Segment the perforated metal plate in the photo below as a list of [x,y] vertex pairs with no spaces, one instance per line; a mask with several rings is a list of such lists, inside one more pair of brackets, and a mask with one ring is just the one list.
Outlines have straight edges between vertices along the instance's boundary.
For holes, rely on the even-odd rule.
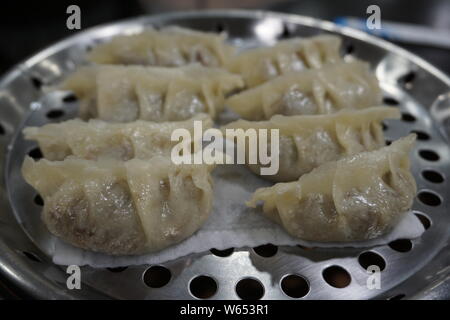
[[[32,296],[52,298],[119,298],[182,299],[199,298],[222,299],[256,298],[269,299],[380,299],[408,297],[423,298],[444,298],[450,295],[448,278],[450,261],[448,236],[450,228],[449,197],[450,156],[447,135],[450,130],[450,100],[448,95],[450,79],[421,59],[393,45],[353,30],[338,28],[333,24],[305,17],[270,13],[243,11],[209,11],[172,14],[141,18],[88,30],[55,45],[17,66],[0,81],[0,143],[2,150],[0,161],[5,170],[0,195],[2,210],[0,214],[0,272]],[[427,229],[420,239],[396,241],[385,246],[362,249],[328,249],[266,246],[250,249],[232,249],[227,252],[211,252],[187,257],[158,266],[144,266],[107,269],[82,268],[82,290],[67,290],[65,268],[53,264],[48,254],[50,236],[39,218],[42,202],[33,189],[25,183],[19,171],[25,154],[40,157],[34,143],[23,140],[20,132],[24,125],[38,125],[70,118],[75,115],[77,104],[68,93],[62,92],[44,95],[42,87],[56,83],[65,75],[84,62],[85,52],[98,42],[120,33],[136,31],[148,26],[178,25],[205,31],[226,31],[234,44],[245,48],[272,43],[279,39],[328,32],[339,34],[344,40],[344,55],[352,55],[370,62],[380,80],[385,96],[385,103],[399,107],[403,113],[402,120],[386,121],[385,132],[387,139],[391,141],[414,131],[418,134],[418,141],[411,155],[412,167],[418,186],[418,195],[413,209]],[[365,268],[370,265],[378,265],[381,269],[381,289],[369,290],[366,285],[368,274]]]

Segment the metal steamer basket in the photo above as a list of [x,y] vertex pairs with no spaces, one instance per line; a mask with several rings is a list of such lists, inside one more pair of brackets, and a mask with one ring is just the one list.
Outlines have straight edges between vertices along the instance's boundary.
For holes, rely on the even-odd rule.
[[[450,187],[450,150],[446,135],[450,132],[450,78],[420,58],[396,46],[358,31],[339,27],[331,23],[301,16],[253,11],[205,11],[168,14],[139,18],[94,28],[77,34],[46,49],[13,68],[0,82],[0,161],[4,169],[0,195],[0,273],[10,285],[31,297],[42,298],[193,299],[229,299],[250,298],[273,299],[341,299],[450,298],[450,251],[449,241],[450,219],[448,191]],[[66,285],[67,276],[66,267],[53,264],[48,253],[50,235],[40,220],[42,201],[33,189],[24,182],[19,170],[26,153],[36,158],[41,156],[36,144],[22,139],[21,132],[24,125],[36,125],[73,118],[76,112],[77,102],[72,95],[62,92],[46,95],[43,89],[56,83],[78,66],[85,63],[85,53],[98,43],[118,34],[136,32],[147,26],[161,27],[167,25],[176,25],[204,31],[226,31],[232,43],[243,48],[273,43],[278,39],[327,33],[339,34],[343,39],[343,56],[354,56],[370,62],[382,86],[385,104],[394,105],[402,110],[402,120],[385,121],[385,136],[391,141],[412,132],[417,132],[418,140],[411,155],[413,172],[419,187],[413,210],[427,229],[420,239],[411,240],[400,239],[387,245],[371,248],[350,248],[330,249],[295,247],[279,247],[267,245],[256,248],[238,248],[189,256],[157,266],[144,265],[110,269],[98,269],[81,266],[82,285],[80,290],[69,290]],[[366,269],[370,264],[381,268],[381,289],[368,289],[366,283],[369,276]]]

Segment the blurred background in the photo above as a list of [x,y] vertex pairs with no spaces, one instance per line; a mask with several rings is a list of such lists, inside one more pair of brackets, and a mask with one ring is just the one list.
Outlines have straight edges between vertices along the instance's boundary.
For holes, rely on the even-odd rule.
[[[1,25],[0,32],[0,74],[5,72],[15,64],[45,47],[57,41],[78,31],[66,29],[66,10],[69,5],[76,4],[81,8],[81,30],[96,25],[139,15],[154,14],[171,11],[177,11],[197,9],[230,8],[261,9],[305,15],[330,20],[343,16],[367,18],[366,10],[369,5],[375,4],[381,8],[381,21],[390,21],[416,24],[449,31],[446,36],[450,38],[450,0],[338,0],[298,0],[294,1],[278,0],[125,0],[69,1],[62,0],[58,1],[3,1],[0,16]],[[450,50],[437,45],[431,46],[397,43],[421,56],[450,75]]]

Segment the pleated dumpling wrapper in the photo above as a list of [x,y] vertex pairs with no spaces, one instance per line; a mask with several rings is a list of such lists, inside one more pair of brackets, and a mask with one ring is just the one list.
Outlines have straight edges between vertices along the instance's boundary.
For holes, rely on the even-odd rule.
[[194,138],[194,127],[195,121],[201,121],[202,126],[205,130],[212,127],[212,120],[206,114],[200,114],[188,120],[159,123],[139,120],[127,123],[113,123],[92,119],[87,122],[77,119],[56,123],[47,124],[41,127],[28,127],[23,130],[26,140],[36,140],[45,158],[49,160],[62,160],[69,156],[85,159],[95,160],[103,158],[109,158],[126,161],[134,158],[143,159],[148,159],[154,156],[161,155],[170,157],[173,147],[180,141],[171,141],[171,134],[177,129],[186,129]]
[[[249,129],[255,129],[258,133],[261,128],[268,131],[267,135],[256,135],[260,149],[262,145],[267,144],[267,154],[271,154],[272,162],[278,160],[278,171],[274,174],[261,176],[265,179],[278,182],[285,182],[297,180],[300,176],[329,161],[334,161],[344,157],[365,151],[375,150],[385,145],[385,141],[382,126],[382,120],[389,118],[400,119],[400,111],[396,108],[379,106],[355,111],[347,109],[342,110],[338,113],[322,115],[284,116],[278,115],[274,116],[268,121],[253,121],[239,120],[226,125],[221,129],[226,133],[226,129],[243,129],[235,132],[238,138],[245,139]],[[273,163],[262,165],[260,159],[261,151],[249,145],[246,149],[246,164],[255,174],[261,174],[261,168],[273,166]],[[278,130],[278,154],[272,143],[272,135],[271,130]],[[273,156],[271,150],[275,150]],[[249,159],[253,159],[251,164]]]
[[233,74],[223,69],[203,67],[199,65],[193,65],[177,68],[131,66],[113,66],[87,66],[79,69],[62,83],[58,89],[73,91],[80,101],[80,117],[84,119],[93,118],[114,122],[129,122],[137,119],[157,122],[186,120],[199,113],[206,113],[214,119],[223,110],[225,97],[230,93],[244,86],[240,76]]
[[258,189],[247,204],[251,207],[256,207],[259,202],[263,203],[263,214],[283,226],[292,236],[308,241],[331,242],[363,241],[378,237],[390,231],[411,208],[416,194],[416,184],[413,176],[410,171],[409,153],[416,138],[413,134],[395,141],[390,145],[374,151],[364,152],[332,162],[326,163],[301,177],[298,181],[286,183],[279,183],[271,187]]
[[292,72],[278,77],[263,84],[232,96],[226,100],[225,104],[245,119],[252,120],[266,120],[276,114],[288,115],[329,114],[346,108],[359,109],[381,104],[382,94],[377,79],[367,63],[355,60],[347,63],[342,62],[325,66],[321,69]]
[[250,88],[263,83],[277,76],[295,71],[300,71],[306,69],[317,69],[327,64],[342,61],[340,53],[341,38],[331,35],[321,35],[308,38],[296,38],[279,41],[273,46],[250,49],[236,55],[231,59],[228,68],[231,72],[241,74],[244,79],[246,86]]
[[153,66],[161,66],[174,67],[181,66],[192,63],[200,63],[205,66],[214,67],[222,67],[226,65],[235,51],[234,47],[226,43],[226,35],[203,32],[177,27],[166,27],[158,31],[152,28],[148,28],[141,32],[128,35],[118,35],[107,42],[94,47],[89,56],[90,61],[101,64],[129,64]]
[[177,243],[188,237],[201,227],[208,217],[212,207],[212,180],[210,176],[211,167],[206,165],[174,165],[168,157],[157,156],[148,160],[134,159],[125,162],[116,160],[104,159],[98,161],[69,158],[63,161],[33,160],[29,157],[25,159],[22,169],[22,173],[26,181],[37,190],[44,200],[42,218],[50,232],[75,246],[88,250],[115,255],[131,255],[157,251]]

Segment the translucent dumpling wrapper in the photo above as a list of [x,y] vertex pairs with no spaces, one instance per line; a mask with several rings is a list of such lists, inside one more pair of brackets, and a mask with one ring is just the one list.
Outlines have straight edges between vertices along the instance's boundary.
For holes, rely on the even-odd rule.
[[102,158],[110,158],[120,160],[129,160],[134,158],[147,159],[159,155],[170,156],[172,149],[180,141],[171,141],[171,136],[174,130],[182,128],[188,130],[194,140],[194,121],[201,121],[204,129],[212,128],[212,121],[207,115],[203,114],[186,121],[157,123],[139,120],[134,122],[124,123],[112,123],[99,120],[91,120],[87,122],[78,119],[70,120],[59,123],[48,124],[41,127],[28,127],[23,130],[26,139],[37,141],[45,158],[51,160],[62,160],[69,156],[74,156],[78,158],[95,160]]
[[373,239],[389,232],[411,208],[416,192],[416,183],[410,171],[409,153],[415,141],[415,135],[410,135],[394,142],[390,145],[374,151],[365,152],[325,164],[302,176],[298,181],[286,183],[279,183],[271,187],[258,189],[247,204],[251,207],[256,207],[259,202],[263,203],[263,214],[283,226],[289,234],[301,239],[322,242],[333,242],[360,241]]
[[225,34],[218,34],[196,31],[178,27],[167,27],[158,31],[152,28],[148,28],[139,33],[128,35],[121,35],[114,37],[109,41],[93,48],[88,57],[90,61],[101,64],[133,64],[153,66],[166,66],[171,67],[180,66],[192,63],[200,63],[203,65],[211,67],[221,67],[226,65],[235,51],[235,48],[225,42],[227,38]]
[[382,97],[378,82],[367,63],[359,61],[345,63],[343,62],[325,66],[321,69],[298,72],[293,72],[278,77],[261,85],[234,95],[226,100],[226,105],[242,117],[249,120],[262,120],[269,119],[273,114],[292,115],[321,114],[329,114],[345,108],[360,109],[380,104]]
[[240,76],[232,74],[222,69],[214,68],[206,68],[199,65],[192,65],[179,68],[149,67],[133,66],[89,66],[80,68],[60,85],[59,89],[72,91],[80,100],[80,117],[84,119],[95,118],[113,122],[130,122],[138,119],[158,122],[186,120],[199,113],[207,113],[214,119],[223,109],[226,95],[242,87],[243,82]]
[[296,38],[279,41],[275,46],[250,49],[234,56],[229,63],[228,69],[243,76],[247,87],[254,87],[280,75],[295,71],[299,71],[307,69],[317,69],[328,63],[333,63],[341,61],[340,52],[341,38],[330,35],[320,35],[315,37],[305,38]]
[[115,255],[131,255],[160,250],[183,240],[199,229],[209,216],[212,206],[212,181],[210,175],[211,167],[204,165],[175,165],[166,157],[155,157],[148,160],[134,159],[126,162],[107,159],[97,161],[69,158],[63,161],[50,161],[43,159],[36,162],[27,156],[21,170],[26,181],[37,190],[44,200],[42,218],[50,232],[75,246],[88,250]]
[[[248,129],[256,129],[257,134],[261,128],[268,130],[267,135],[263,136],[257,135],[259,149],[261,146],[261,139],[266,139],[267,145],[267,152],[271,151],[272,140],[270,130],[275,129],[279,130],[278,148],[279,152],[276,156],[279,162],[279,171],[273,175],[262,175],[263,178],[273,181],[284,182],[297,180],[300,176],[329,161],[334,161],[346,156],[377,149],[385,145],[385,141],[381,121],[388,118],[400,118],[400,112],[397,108],[385,107],[372,107],[358,111],[344,110],[337,113],[326,115],[284,116],[278,115],[274,116],[268,121],[253,121],[239,120],[222,127],[226,134],[226,129],[244,129],[238,134],[245,137]],[[261,174],[261,167],[267,167],[271,165],[262,165],[258,158],[258,150],[249,146],[246,150],[246,159],[248,167],[256,174]],[[249,163],[249,158],[258,159],[258,163]]]

